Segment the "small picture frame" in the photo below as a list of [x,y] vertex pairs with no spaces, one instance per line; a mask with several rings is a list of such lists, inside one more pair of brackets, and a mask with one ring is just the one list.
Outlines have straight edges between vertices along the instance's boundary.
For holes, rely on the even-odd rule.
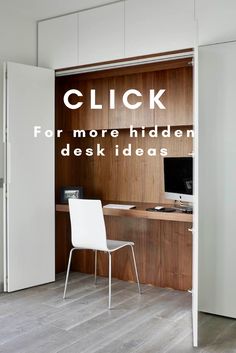
[[68,204],[68,200],[71,198],[76,199],[83,199],[83,187],[79,186],[77,187],[65,187],[61,188],[61,203],[66,204]]

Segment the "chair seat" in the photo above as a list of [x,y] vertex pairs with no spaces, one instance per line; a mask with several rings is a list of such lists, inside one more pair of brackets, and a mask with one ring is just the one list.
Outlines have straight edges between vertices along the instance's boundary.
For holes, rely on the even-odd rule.
[[115,251],[123,247],[128,246],[133,246],[134,244],[134,242],[126,241],[111,240],[107,239],[107,245],[108,249],[110,252]]

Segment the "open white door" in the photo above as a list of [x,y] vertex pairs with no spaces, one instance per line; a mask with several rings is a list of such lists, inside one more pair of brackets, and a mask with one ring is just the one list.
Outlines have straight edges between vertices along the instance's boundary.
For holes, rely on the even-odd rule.
[[203,46],[199,48],[199,121],[200,125],[199,142],[199,229],[200,233],[199,242],[199,311],[232,318],[236,318],[236,282],[235,278],[236,260],[236,238],[235,234],[236,224],[236,185],[235,181],[236,169],[236,161],[235,157],[236,145],[235,133],[236,129],[235,107],[236,65],[236,41]]
[[55,217],[54,208],[54,138],[39,137],[34,139],[33,129],[35,125],[41,126],[43,130],[50,129],[54,131],[54,71],[47,69],[8,62],[5,66],[4,129],[5,161],[4,192],[6,196],[4,206],[4,245],[5,267],[4,290],[9,292],[49,282],[55,281],[55,240],[54,221]]
[[193,89],[194,95],[193,102],[194,112],[193,110],[194,122],[194,128],[195,132],[194,139],[194,171],[193,175],[194,189],[194,204],[193,225],[192,234],[193,240],[192,242],[193,246],[193,250],[192,257],[193,255],[192,286],[192,318],[193,346],[196,347],[198,346],[198,167],[198,156],[199,152],[198,139],[199,130],[198,117],[198,49],[199,48],[195,47],[194,52],[194,85]]

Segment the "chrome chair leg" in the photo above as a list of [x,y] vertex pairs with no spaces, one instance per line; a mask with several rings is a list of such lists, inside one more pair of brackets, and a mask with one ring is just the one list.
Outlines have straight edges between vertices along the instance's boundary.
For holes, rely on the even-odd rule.
[[139,293],[141,294],[141,291],[139,279],[137,268],[135,255],[133,247],[133,245],[131,245],[132,254],[133,258],[134,267],[136,276],[137,284]]
[[72,254],[75,249],[76,248],[72,248],[70,251],[68,263],[66,277],[65,285],[64,289],[63,300],[64,298],[65,300],[67,287],[69,275],[71,262],[72,256]]
[[97,283],[97,250],[95,250],[95,271],[94,280],[96,286]]
[[110,252],[108,253],[109,257],[109,307],[108,305],[109,309],[111,309],[111,275],[112,271],[111,258],[111,254]]

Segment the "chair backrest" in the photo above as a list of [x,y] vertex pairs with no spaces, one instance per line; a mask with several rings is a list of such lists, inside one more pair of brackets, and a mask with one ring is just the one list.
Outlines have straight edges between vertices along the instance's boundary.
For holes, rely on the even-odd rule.
[[106,231],[103,213],[102,204],[100,200],[74,199],[69,199],[69,207],[71,226],[71,238],[73,246],[76,247],[90,249],[94,249],[106,251],[107,249]]

